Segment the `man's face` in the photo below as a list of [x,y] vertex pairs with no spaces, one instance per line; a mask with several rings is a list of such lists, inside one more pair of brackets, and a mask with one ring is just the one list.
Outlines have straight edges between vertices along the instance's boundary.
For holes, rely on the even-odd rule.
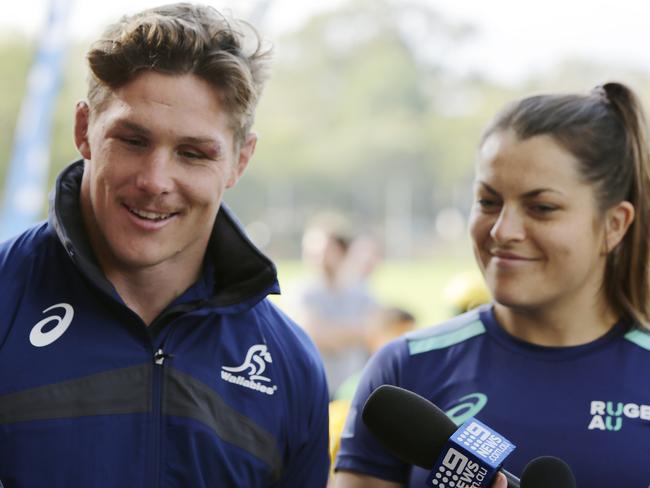
[[78,149],[86,161],[81,190],[81,205],[85,223],[94,250],[105,272],[120,271],[130,272],[163,265],[200,266],[224,190],[235,185],[253,153],[256,138],[252,134],[236,149],[230,122],[230,116],[223,108],[216,90],[203,80],[193,75],[166,75],[153,72],[143,72],[126,85],[116,90],[102,111],[90,113],[85,103],[77,105],[75,139]]

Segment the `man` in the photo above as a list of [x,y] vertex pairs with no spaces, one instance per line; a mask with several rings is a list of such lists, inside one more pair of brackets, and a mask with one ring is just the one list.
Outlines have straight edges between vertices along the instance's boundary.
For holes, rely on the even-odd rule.
[[176,4],[140,12],[110,27],[88,53],[90,71],[88,100],[76,106],[74,140],[83,158],[58,175],[48,221],[0,246],[0,482],[6,487],[267,487],[325,486],[328,472],[327,389],[322,366],[310,339],[264,297],[278,291],[275,266],[251,244],[221,201],[224,191],[237,183],[253,153],[257,137],[250,131],[267,59],[257,35],[244,37],[244,26],[229,22],[213,8]]
[[374,315],[379,311],[379,305],[367,288],[367,281],[378,260],[377,253],[373,242],[365,237],[352,238],[336,215],[323,214],[307,227],[302,240],[303,260],[313,268],[314,274],[310,279],[296,286],[291,297],[293,315],[314,341],[323,359],[331,399],[345,379],[362,369],[369,357],[368,338],[376,333],[373,326]]

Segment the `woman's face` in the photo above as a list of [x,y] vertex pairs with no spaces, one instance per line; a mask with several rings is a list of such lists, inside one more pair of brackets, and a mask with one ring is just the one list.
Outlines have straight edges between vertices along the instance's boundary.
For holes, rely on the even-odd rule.
[[475,256],[495,300],[503,306],[528,309],[565,304],[570,305],[580,303],[602,304],[603,295],[601,290],[607,251],[604,228],[597,207],[593,187],[580,178],[577,159],[550,136],[540,135],[520,140],[512,130],[491,134],[481,148],[477,162],[470,230]]

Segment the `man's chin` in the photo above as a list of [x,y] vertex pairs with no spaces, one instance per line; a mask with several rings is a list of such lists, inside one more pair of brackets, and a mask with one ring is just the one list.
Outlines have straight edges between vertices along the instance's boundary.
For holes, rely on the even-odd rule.
[[175,253],[170,250],[161,249],[157,246],[134,246],[122,247],[118,252],[113,252],[110,261],[104,264],[119,270],[133,272],[150,269],[155,267],[172,259]]

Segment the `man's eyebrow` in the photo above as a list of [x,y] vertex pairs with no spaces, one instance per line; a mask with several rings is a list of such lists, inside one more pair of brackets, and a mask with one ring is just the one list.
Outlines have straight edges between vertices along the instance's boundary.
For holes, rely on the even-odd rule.
[[[209,136],[180,136],[179,141],[186,144],[206,145],[207,144],[220,151],[222,144],[216,139]],[[151,131],[145,127],[137,123],[127,120],[118,120],[115,125],[119,128],[124,128],[145,136],[151,136]]]
[[118,120],[115,125],[119,128],[123,128],[128,129],[140,134],[149,136],[152,133],[148,129],[141,125],[131,121],[125,120]]
[[210,144],[217,148],[220,147],[220,142],[211,137],[207,136],[202,137],[190,136],[181,136],[179,140],[185,143],[202,145],[205,144]]

